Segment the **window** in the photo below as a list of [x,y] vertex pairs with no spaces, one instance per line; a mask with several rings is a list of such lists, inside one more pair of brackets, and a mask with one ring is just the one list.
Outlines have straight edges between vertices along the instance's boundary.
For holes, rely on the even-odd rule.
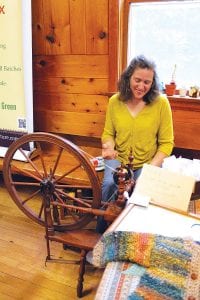
[[200,36],[199,32],[200,24],[200,1],[195,1],[191,0],[189,1],[141,2],[137,3],[135,2],[130,4],[128,30],[128,52],[127,56],[128,64],[135,55],[142,54],[152,59],[156,62],[160,82],[169,83],[171,80],[175,65],[176,65],[175,80],[179,88],[184,86],[188,89],[192,86],[200,86]]

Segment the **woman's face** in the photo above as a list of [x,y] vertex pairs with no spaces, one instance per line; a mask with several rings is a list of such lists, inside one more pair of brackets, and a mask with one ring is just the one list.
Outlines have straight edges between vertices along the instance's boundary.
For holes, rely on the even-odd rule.
[[133,96],[135,99],[142,100],[145,95],[147,94],[151,87],[153,82],[154,73],[153,70],[145,68],[146,69],[138,68],[137,68],[132,75],[130,79],[130,87],[133,94]]

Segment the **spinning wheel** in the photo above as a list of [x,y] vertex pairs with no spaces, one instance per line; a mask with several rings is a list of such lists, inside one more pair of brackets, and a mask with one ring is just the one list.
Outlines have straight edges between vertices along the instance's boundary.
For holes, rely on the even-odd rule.
[[[4,159],[3,173],[5,184],[9,193],[16,204],[25,214],[36,222],[44,226],[45,225],[44,212],[44,197],[48,197],[51,202],[60,203],[60,206],[53,211],[54,217],[54,228],[61,231],[78,229],[88,224],[95,215],[89,212],[92,209],[99,209],[101,202],[101,188],[99,180],[95,170],[86,154],[79,148],[68,140],[52,134],[46,133],[32,133],[24,136],[12,143],[8,150]],[[15,160],[19,156],[23,157],[24,161]],[[27,154],[30,149],[34,150],[31,156]],[[59,223],[56,222],[59,213]]]
[[[78,247],[81,250],[79,274],[77,286],[77,293],[78,297],[82,297],[83,281],[85,270],[86,254],[93,249],[101,235],[93,230],[83,229],[95,216],[103,216],[106,221],[112,222],[122,210],[125,204],[125,198],[124,194],[125,188],[132,189],[134,183],[131,178],[131,174],[128,169],[122,166],[118,168],[115,180],[118,187],[118,197],[114,203],[105,203],[101,202],[101,187],[100,182],[94,167],[85,152],[68,140],[52,134],[46,133],[35,133],[25,135],[13,142],[8,149],[4,159],[3,170],[4,181],[8,191],[14,201],[21,210],[29,217],[45,227],[47,251],[47,261],[52,260],[50,249],[50,241],[54,241],[66,245]],[[105,210],[100,209],[101,204],[107,207]],[[132,164],[130,159],[130,163],[127,167],[132,169]]]

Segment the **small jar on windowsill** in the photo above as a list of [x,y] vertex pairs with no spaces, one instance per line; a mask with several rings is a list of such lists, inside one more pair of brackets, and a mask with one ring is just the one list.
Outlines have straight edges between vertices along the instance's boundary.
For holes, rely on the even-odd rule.
[[171,81],[170,84],[165,84],[165,92],[167,96],[173,96],[175,93],[176,89],[176,85],[174,81]]
[[182,97],[186,97],[187,95],[187,89],[185,87],[181,87],[179,90],[179,96]]

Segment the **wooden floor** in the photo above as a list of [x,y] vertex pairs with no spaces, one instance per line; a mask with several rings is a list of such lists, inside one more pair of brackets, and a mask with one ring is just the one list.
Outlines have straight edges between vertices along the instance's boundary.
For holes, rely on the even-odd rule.
[[[79,264],[75,263],[62,264],[60,263],[48,263],[45,267],[46,247],[44,236],[44,228],[34,222],[23,214],[18,208],[8,194],[3,184],[2,177],[0,173],[0,300],[13,300],[18,299],[23,300],[66,300],[77,299],[76,292],[76,288]],[[84,295],[82,299],[87,300],[94,299],[97,288],[103,273],[103,269],[97,269],[88,264],[86,270],[84,285]],[[52,253],[57,257],[70,260],[79,260],[79,254],[75,251],[62,249],[61,245],[52,242]]]
[[[69,300],[77,299],[76,292],[76,288],[78,272],[79,267],[78,263],[63,264],[59,263],[48,263],[45,267],[46,247],[44,236],[44,228],[34,222],[23,214],[18,208],[8,194],[4,186],[1,174],[0,175],[0,300]],[[94,299],[97,288],[103,273],[103,269],[97,269],[88,264],[86,271],[84,285],[84,295],[82,299],[87,300]],[[71,250],[63,250],[60,244],[52,243],[52,252],[56,257],[71,260],[79,260],[79,253]],[[196,205],[197,213],[200,214],[200,201],[198,200]]]

